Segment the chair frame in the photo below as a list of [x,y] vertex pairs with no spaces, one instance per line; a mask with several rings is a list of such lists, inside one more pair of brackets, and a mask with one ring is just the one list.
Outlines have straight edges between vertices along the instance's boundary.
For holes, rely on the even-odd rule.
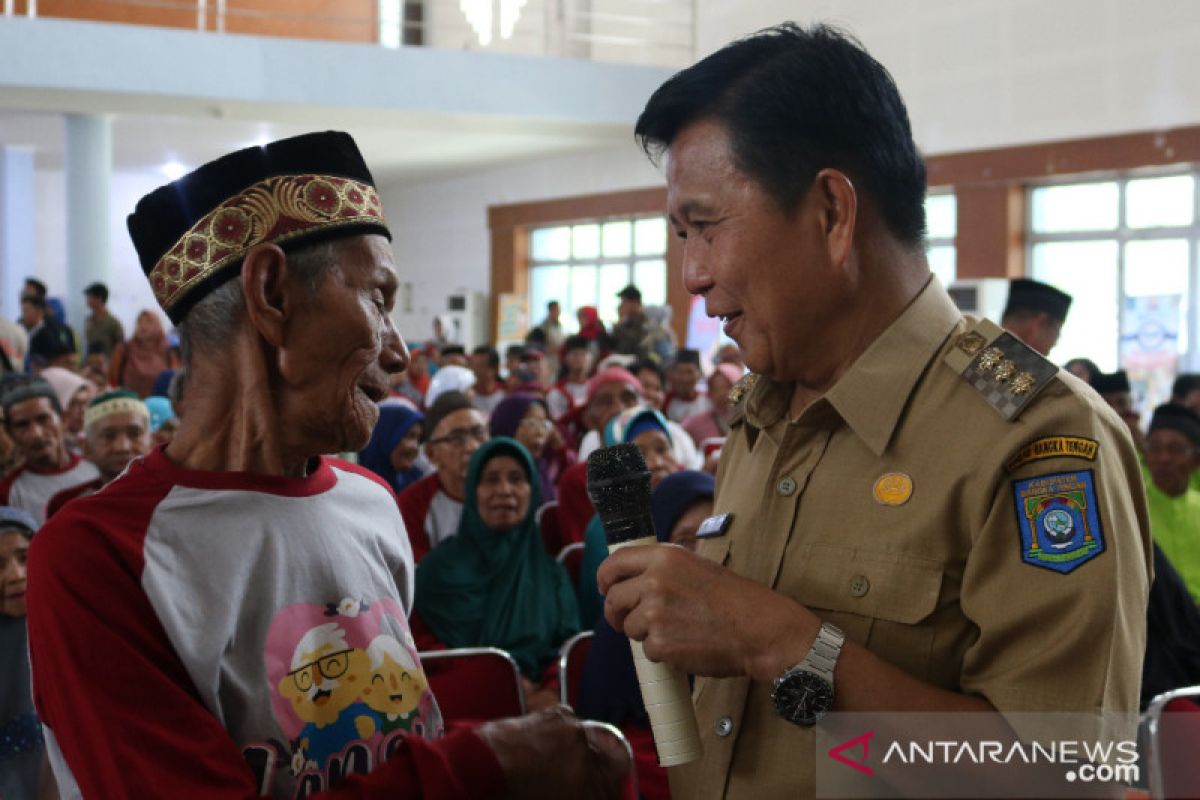
[[568,671],[570,654],[576,645],[582,641],[594,637],[594,631],[587,630],[573,636],[564,643],[559,650],[558,665],[558,670],[560,701],[563,705],[573,708],[573,704],[569,702],[569,690]]
[[619,728],[609,723],[592,720],[581,720],[582,726],[587,729],[603,730],[617,738],[623,746],[628,758],[629,771],[625,779],[628,785],[632,790],[635,798],[640,796],[635,755],[631,743]]
[[472,647],[419,652],[418,657],[423,666],[426,661],[442,661],[486,655],[501,657],[510,665],[518,695],[521,716],[528,713],[524,688],[519,667],[512,655],[503,649],[492,647]]
[[1165,692],[1154,697],[1141,717],[1141,721],[1147,726],[1147,760],[1149,767],[1149,783],[1151,797],[1155,800],[1165,797],[1162,770],[1162,754],[1158,743],[1159,729],[1165,707],[1174,700],[1184,698],[1200,698],[1200,685]]

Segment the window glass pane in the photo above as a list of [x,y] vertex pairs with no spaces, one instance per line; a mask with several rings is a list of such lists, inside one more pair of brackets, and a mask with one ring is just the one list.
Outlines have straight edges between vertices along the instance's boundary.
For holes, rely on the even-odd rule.
[[542,228],[534,229],[531,238],[531,258],[537,261],[553,261],[564,260],[570,257],[570,228],[565,227]]
[[1190,224],[1194,217],[1194,178],[1189,175],[1132,180],[1128,182],[1126,192],[1126,211],[1127,225],[1134,229]]
[[596,267],[592,265],[581,266],[577,265],[571,268],[570,280],[571,304],[572,316],[583,306],[596,306]]
[[643,294],[643,304],[648,305],[665,305],[667,301],[667,278],[665,260],[652,260],[640,261],[635,264],[633,281],[641,290]]
[[1049,357],[1054,363],[1061,364],[1075,357],[1087,357],[1094,361],[1106,372],[1115,371],[1118,363],[1118,303],[1117,242],[1107,241],[1036,243],[1032,249],[1032,278],[1055,286],[1072,295],[1074,300],[1059,340]]
[[570,279],[569,268],[565,265],[538,266],[530,269],[530,309],[531,325],[537,325],[544,317],[547,303],[556,299],[563,308],[564,319],[573,319],[574,309],[570,307]]
[[929,239],[944,239],[953,238],[956,234],[956,198],[954,194],[934,194],[926,196],[925,207],[927,226],[927,234]]
[[596,258],[599,254],[599,232],[600,226],[596,224],[573,225],[571,229],[572,239],[572,256],[577,259],[585,259]]
[[667,231],[665,217],[653,217],[639,220],[634,223],[635,253],[640,256],[661,254],[665,252]]
[[631,247],[632,223],[627,221],[604,223],[602,236],[603,252],[603,257],[625,257],[630,255]]
[[1187,335],[1189,248],[1187,240],[1180,239],[1133,241],[1125,244],[1125,293],[1127,297],[1180,296],[1180,315],[1178,323],[1179,353],[1187,352],[1188,339]]
[[630,283],[630,273],[628,264],[607,264],[600,267],[598,308],[601,318],[609,327],[617,321],[617,310],[619,303],[617,293]]
[[1032,192],[1032,224],[1034,232],[1045,233],[1073,231],[1110,230],[1116,228],[1118,223],[1119,201],[1118,184],[1112,182],[1034,188]]
[[941,283],[943,287],[949,287],[956,279],[956,248],[952,246],[936,246],[929,248],[927,254],[928,262],[931,270]]

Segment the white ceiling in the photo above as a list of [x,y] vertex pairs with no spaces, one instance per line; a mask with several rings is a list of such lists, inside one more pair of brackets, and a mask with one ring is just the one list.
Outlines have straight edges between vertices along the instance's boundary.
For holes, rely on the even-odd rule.
[[[414,117],[393,119],[386,124],[352,121],[315,109],[305,115],[308,119],[264,120],[120,113],[113,115],[113,166],[116,171],[157,171],[170,160],[192,168],[232,150],[313,130],[344,129],[354,136],[377,179],[392,181],[414,180],[562,153],[601,148],[629,141],[630,131],[602,126],[574,126],[531,121],[522,123],[459,119],[443,115],[440,119]],[[61,170],[64,158],[65,126],[62,112],[0,110],[0,145],[33,148],[38,169]]]

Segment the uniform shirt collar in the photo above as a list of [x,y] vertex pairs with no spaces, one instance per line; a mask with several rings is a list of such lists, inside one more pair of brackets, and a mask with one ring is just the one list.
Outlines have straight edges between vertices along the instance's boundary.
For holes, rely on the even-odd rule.
[[[850,368],[814,407],[828,403],[876,455],[883,455],[906,404],[920,378],[962,316],[937,279],[933,278],[901,314],[859,357]],[[746,421],[757,428],[767,428],[786,416],[791,398],[791,386],[764,379],[758,381],[746,400]]]

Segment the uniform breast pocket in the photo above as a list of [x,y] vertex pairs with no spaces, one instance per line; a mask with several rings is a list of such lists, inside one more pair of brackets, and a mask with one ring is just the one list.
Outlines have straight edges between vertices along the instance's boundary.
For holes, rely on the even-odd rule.
[[801,602],[821,618],[843,629],[849,639],[866,647],[886,661],[919,678],[925,678],[929,672],[936,628],[935,617],[943,582],[943,565],[937,560],[900,553],[875,552],[824,544],[813,544],[788,554],[778,584],[778,590]]

